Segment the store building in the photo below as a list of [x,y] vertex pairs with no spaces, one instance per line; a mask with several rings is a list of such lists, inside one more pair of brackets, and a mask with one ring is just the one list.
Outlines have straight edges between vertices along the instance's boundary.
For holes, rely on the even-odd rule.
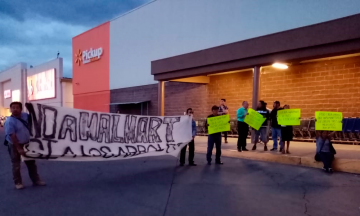
[[10,68],[0,72],[0,87],[3,94],[0,101],[0,116],[10,116],[10,103],[16,101],[24,103],[29,102],[33,102],[55,106],[73,107],[72,79],[63,77],[63,58],[58,58],[37,66],[28,68],[27,67],[26,63],[20,63]]
[[[177,115],[183,113],[189,106],[195,110],[197,118],[203,118],[209,114],[211,106],[219,103],[219,98],[226,98],[233,118],[242,101],[247,100],[253,105],[260,99],[265,100],[271,108],[273,100],[278,100],[283,104],[290,104],[292,108],[301,108],[303,117],[312,117],[315,111],[342,111],[345,117],[360,116],[359,102],[355,99],[360,95],[360,8],[349,7],[346,12],[339,12],[336,7],[328,8],[331,16],[318,18],[314,16],[306,17],[309,13],[323,10],[323,4],[303,3],[285,7],[289,10],[278,13],[272,13],[264,20],[255,15],[268,13],[269,4],[275,3],[267,1],[257,5],[252,1],[228,0],[226,5],[219,1],[209,0],[190,1],[157,0],[94,28],[73,38],[73,51],[74,107],[107,112],[158,115]],[[283,70],[271,67],[276,62],[285,63],[289,69]],[[287,22],[292,19],[297,21]]]

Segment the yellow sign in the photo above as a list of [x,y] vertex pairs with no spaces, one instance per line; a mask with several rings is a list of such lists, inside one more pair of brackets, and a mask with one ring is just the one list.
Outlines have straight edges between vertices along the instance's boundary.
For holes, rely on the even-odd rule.
[[341,112],[328,112],[316,111],[315,114],[315,120],[316,118],[315,126],[315,130],[335,131],[342,131],[342,123],[343,117]]
[[208,134],[212,134],[226,131],[230,131],[230,122],[229,124],[230,119],[229,115],[220,115],[222,116],[212,117],[207,119],[208,129]]
[[244,120],[245,124],[246,123],[253,128],[257,130],[259,130],[259,129],[266,119],[260,114],[256,111],[250,108],[248,110],[248,116],[247,114]]
[[277,113],[277,120],[279,125],[300,125],[300,119],[301,113],[300,109],[282,109],[284,110],[279,110]]

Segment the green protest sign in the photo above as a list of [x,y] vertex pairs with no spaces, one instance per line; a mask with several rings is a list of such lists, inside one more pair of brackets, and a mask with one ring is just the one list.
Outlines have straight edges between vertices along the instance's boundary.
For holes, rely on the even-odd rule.
[[230,122],[229,124],[230,119],[229,115],[220,115],[222,116],[212,117],[207,119],[208,129],[208,133],[209,135],[212,134],[226,131],[230,131]]
[[300,119],[301,113],[300,109],[282,109],[284,110],[279,110],[277,113],[277,120],[279,125],[300,125]]
[[315,130],[335,131],[342,131],[342,121],[343,117],[341,112],[330,112],[316,111],[315,114],[315,120],[316,118],[315,126]]
[[246,123],[253,128],[257,130],[259,130],[259,129],[266,119],[260,114],[256,111],[250,108],[248,111],[249,114],[245,116],[244,122]]

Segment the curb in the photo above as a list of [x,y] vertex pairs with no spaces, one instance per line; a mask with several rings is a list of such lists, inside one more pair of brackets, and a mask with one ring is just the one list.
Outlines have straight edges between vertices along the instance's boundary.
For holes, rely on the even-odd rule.
[[[222,152],[222,156],[245,159],[261,161],[271,162],[283,164],[294,165],[315,168],[322,169],[324,165],[320,162],[315,162],[314,158],[306,157],[295,156],[281,155],[277,155],[266,153],[254,152],[238,153],[237,151],[233,151],[223,150]],[[335,158],[333,164],[333,169],[336,171],[360,174],[360,160],[348,159],[339,159]],[[201,153],[207,153],[206,148],[199,148],[194,152]]]

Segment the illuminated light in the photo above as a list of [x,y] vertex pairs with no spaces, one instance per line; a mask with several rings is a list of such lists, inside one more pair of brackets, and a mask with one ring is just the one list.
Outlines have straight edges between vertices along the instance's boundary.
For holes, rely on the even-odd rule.
[[288,69],[288,65],[281,63],[276,63],[272,64],[272,68],[273,67],[280,69]]
[[12,102],[20,102],[20,90],[13,90],[12,93]]
[[4,98],[6,99],[11,97],[11,90],[5,90],[4,93]]
[[29,101],[45,99],[51,98],[55,98],[55,69],[49,69],[51,70],[44,71],[27,77],[27,81],[28,97]]

